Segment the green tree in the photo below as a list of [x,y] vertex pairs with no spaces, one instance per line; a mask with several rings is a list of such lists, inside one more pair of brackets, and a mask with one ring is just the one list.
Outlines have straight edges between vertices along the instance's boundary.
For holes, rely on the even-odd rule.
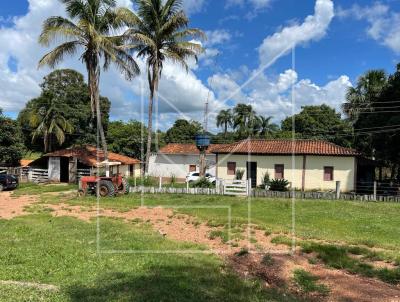
[[380,95],[382,90],[387,83],[388,78],[384,70],[369,70],[364,75],[359,78],[355,87],[349,87],[346,97],[346,101],[342,107],[343,111],[350,120],[354,122],[358,119],[359,115],[371,109],[371,105],[373,101],[377,99]]
[[231,108],[226,110],[221,110],[217,116],[216,121],[217,128],[218,127],[223,127],[224,131],[224,135],[226,136],[228,128],[233,126],[233,116]]
[[271,136],[279,130],[279,126],[273,123],[271,123],[271,121],[273,117],[272,116],[266,117],[262,116],[258,116],[259,122],[259,136],[262,137],[269,137]]
[[53,150],[54,144],[54,139],[60,145],[64,144],[65,138],[65,133],[72,133],[73,127],[70,122],[68,122],[64,116],[62,111],[58,108],[56,103],[51,99],[47,107],[41,107],[36,110],[31,110],[29,116],[29,120],[30,126],[34,129],[32,135],[32,143],[41,136],[43,138],[44,152],[46,153]]
[[233,110],[233,127],[237,132],[238,136],[240,139],[249,137],[254,135],[257,131],[259,124],[256,114],[251,105],[241,104],[237,104]]
[[193,143],[195,140],[195,136],[201,132],[202,132],[202,128],[201,124],[195,121],[189,121],[182,119],[180,119],[175,121],[174,125],[169,129],[167,130],[164,138],[166,143]]
[[103,69],[107,70],[111,63],[115,64],[125,75],[127,79],[130,79],[139,73],[139,68],[135,61],[126,51],[121,45],[124,40],[119,36],[111,36],[126,25],[125,21],[126,9],[116,9],[116,0],[61,0],[66,6],[66,12],[70,19],[59,16],[49,17],[44,23],[39,39],[40,44],[47,46],[52,42],[61,40],[66,41],[45,55],[39,62],[39,66],[48,65],[53,68],[64,59],[64,55],[73,55],[82,48],[83,52],[80,56],[87,70],[92,112],[96,114],[96,121],[106,161],[108,157],[106,140],[104,130],[102,126],[99,91],[100,69],[101,59],[104,59]]
[[130,28],[124,35],[131,39],[133,43],[131,50],[137,52],[138,56],[146,58],[148,80],[150,91],[148,111],[148,128],[147,147],[145,167],[145,172],[148,173],[148,168],[152,138],[153,107],[154,97],[157,92],[163,68],[164,61],[168,59],[182,66],[188,70],[187,60],[191,58],[196,58],[203,50],[200,44],[190,42],[193,38],[205,35],[198,29],[188,28],[189,20],[183,11],[182,6],[182,1],[178,0],[136,0],[137,7],[137,14],[132,12],[129,14]]
[[131,120],[126,123],[122,121],[114,121],[109,123],[107,139],[109,143],[109,147],[111,151],[122,154],[139,159],[142,159],[142,151],[145,151],[144,147],[142,143],[142,136],[146,129],[143,124],[137,121]]
[[[319,106],[306,106],[302,107],[302,111],[294,116],[295,120],[295,132],[300,134],[304,139],[319,139],[329,141],[342,146],[349,147],[352,145],[352,128],[350,123],[342,119],[341,118],[341,114],[336,112],[334,109],[324,104]],[[282,121],[281,127],[281,131],[292,132],[292,117],[288,117]]]
[[[36,112],[42,111],[47,111],[51,104],[55,107],[72,126],[74,132],[70,134],[66,133],[65,140],[61,147],[67,147],[76,144],[96,144],[96,132],[95,121],[92,116],[88,86],[84,81],[83,75],[76,71],[68,69],[63,69],[59,70],[55,70],[45,77],[43,81],[40,85],[42,90],[40,96],[27,102],[24,109],[20,112],[17,119],[22,129],[25,144],[31,151],[43,151],[43,143],[37,144],[32,143],[32,134],[34,130],[30,123],[30,116]],[[109,118],[110,103],[107,98],[100,96],[100,103],[103,128],[106,132]]]
[[[380,167],[388,167],[391,171],[390,176],[392,179],[397,178],[400,182],[400,137],[399,133],[400,117],[398,113],[400,106],[400,64],[398,64],[396,72],[388,77],[384,71],[379,70],[375,71],[367,71],[364,75],[359,78],[356,88],[348,91],[346,107],[352,109],[348,115],[352,122],[354,127],[355,143],[356,148],[364,154],[364,156],[374,158]],[[382,172],[378,178],[382,179]],[[357,107],[360,103],[362,106]]]
[[24,147],[22,138],[22,134],[19,126],[17,122],[11,119],[4,116],[1,107],[0,109],[0,163],[3,164],[15,166],[18,166],[24,152]]

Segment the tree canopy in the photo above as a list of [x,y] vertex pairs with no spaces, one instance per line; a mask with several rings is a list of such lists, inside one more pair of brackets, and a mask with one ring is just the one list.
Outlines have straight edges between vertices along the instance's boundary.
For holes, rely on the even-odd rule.
[[[329,141],[336,144],[347,147],[352,147],[352,131],[351,124],[341,118],[341,114],[336,112],[336,110],[324,104],[319,106],[306,106],[302,107],[302,111],[294,116],[295,120],[295,132],[303,138],[308,139],[317,139]],[[292,117],[288,117],[282,121],[281,130],[289,132],[293,131],[292,122]]]
[[[59,147],[69,146],[75,144],[83,144],[85,143],[96,144],[96,123],[91,113],[90,98],[87,84],[84,81],[83,75],[73,70],[65,69],[56,70],[47,75],[40,86],[42,90],[40,96],[27,102],[24,109],[21,110],[17,119],[23,131],[24,142],[27,146],[31,146],[31,150],[38,151],[44,151],[44,146],[43,141],[38,141],[34,144],[31,144],[34,128],[30,122],[32,115],[46,112],[50,107],[54,107],[71,126],[75,130],[70,134],[66,133],[64,142]],[[104,97],[100,97],[103,128],[107,129],[109,117],[110,103],[108,99]]]
[[201,133],[203,128],[199,122],[193,121],[189,121],[182,119],[178,119],[171,128],[167,130],[164,139],[166,143],[193,143],[197,134]]
[[1,107],[0,109],[0,164],[4,164],[12,166],[19,166],[19,162],[23,156],[24,150],[24,146],[22,138],[22,134],[19,126],[17,122],[9,118],[4,116]]

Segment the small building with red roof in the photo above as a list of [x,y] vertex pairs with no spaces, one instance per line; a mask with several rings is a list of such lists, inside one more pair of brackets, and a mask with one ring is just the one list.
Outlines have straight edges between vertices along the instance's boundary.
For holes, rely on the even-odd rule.
[[[79,176],[96,174],[98,169],[103,173],[104,167],[102,163],[105,159],[103,151],[91,145],[83,145],[55,151],[44,155],[40,158],[30,163],[29,166],[45,172],[46,178],[52,182],[65,182],[74,183],[78,180]],[[125,176],[140,176],[141,162],[137,159],[112,152],[108,152],[108,161],[111,165],[109,167],[110,175],[119,173]]]

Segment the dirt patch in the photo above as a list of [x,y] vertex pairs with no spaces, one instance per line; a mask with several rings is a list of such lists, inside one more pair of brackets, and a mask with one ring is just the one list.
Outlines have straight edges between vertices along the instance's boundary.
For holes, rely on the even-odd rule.
[[40,290],[53,291],[59,291],[59,287],[54,285],[37,283],[27,282],[18,281],[8,280],[6,281],[0,280],[0,285],[10,285],[14,286],[23,287],[35,288]]
[[27,214],[24,210],[24,208],[38,201],[38,199],[34,196],[30,196],[26,195],[20,196],[17,198],[12,198],[12,191],[4,191],[0,193],[0,219],[11,219],[15,217]]

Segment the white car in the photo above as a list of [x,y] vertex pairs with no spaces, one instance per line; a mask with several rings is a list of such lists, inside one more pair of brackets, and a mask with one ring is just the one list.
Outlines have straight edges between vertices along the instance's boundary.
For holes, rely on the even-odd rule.
[[[190,172],[186,177],[186,182],[190,182],[188,183],[194,182],[200,179],[200,173],[198,172]],[[205,176],[212,184],[215,184],[216,180],[216,177],[208,173],[206,173]]]

